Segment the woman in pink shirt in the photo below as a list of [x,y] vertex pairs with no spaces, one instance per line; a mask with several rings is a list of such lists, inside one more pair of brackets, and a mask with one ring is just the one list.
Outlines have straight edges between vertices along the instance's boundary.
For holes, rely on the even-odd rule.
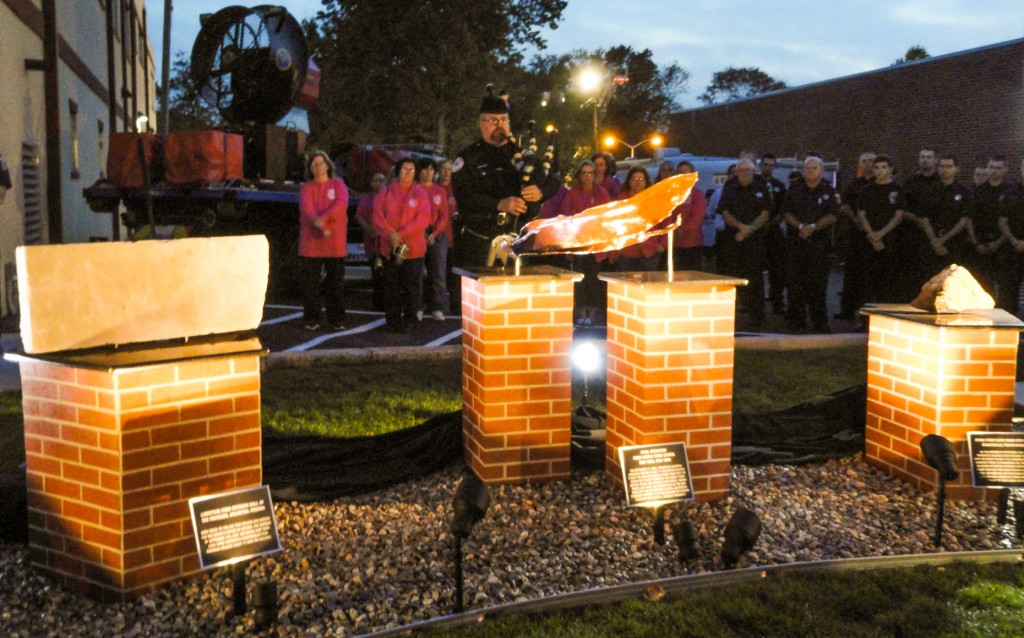
[[323,273],[326,278],[324,284],[327,324],[334,330],[345,330],[343,323],[345,318],[344,293],[345,258],[347,254],[347,222],[348,190],[343,180],[335,176],[334,164],[325,152],[317,151],[308,159],[307,170],[310,179],[301,186],[299,196],[299,254],[302,258],[302,283],[304,314],[304,329],[312,331],[320,328],[321,316],[320,282]]
[[[665,252],[667,243],[665,234],[650,237],[643,242],[624,247],[613,262],[617,271],[624,272],[653,271],[658,269],[662,254]],[[625,187],[620,192],[619,199],[627,199],[643,191],[652,184],[651,177],[645,168],[632,167],[627,174]]]
[[[584,279],[576,284],[575,296],[576,322],[581,325],[592,325],[600,320],[606,305],[606,286],[597,277],[600,266],[593,254],[572,255],[571,269],[584,274]],[[596,168],[594,162],[584,160],[577,168],[573,175],[572,185],[562,202],[562,215],[574,215],[594,206],[606,203],[611,199],[607,191],[596,183]]]
[[423,268],[426,251],[426,229],[432,217],[429,194],[415,181],[416,173],[415,160],[403,157],[395,166],[397,179],[378,195],[374,204],[373,224],[378,236],[378,251],[385,257],[383,274],[386,328],[390,332],[413,332],[419,324],[416,315],[422,295]]
[[[434,182],[435,164],[430,158],[421,158],[417,161],[418,179],[419,183],[427,192],[430,198],[431,210],[431,221],[427,228],[427,241],[426,264],[428,286],[425,297],[433,320],[443,321],[449,308],[449,295],[447,283],[448,230],[452,224],[448,207],[448,194],[443,187]],[[418,320],[422,318],[422,303],[417,315]]]
[[382,277],[383,269],[383,256],[379,255],[377,234],[372,222],[374,201],[386,182],[385,176],[378,172],[371,177],[370,184],[371,191],[363,195],[359,201],[356,212],[356,220],[363,232],[364,248],[371,270],[372,303],[374,308],[379,311],[384,310]]
[[593,155],[591,159],[596,168],[596,183],[604,188],[612,199],[617,199],[622,186],[616,176],[616,164],[614,158],[610,153],[604,152],[598,152]]
[[[706,197],[698,188],[694,187],[685,201],[673,211],[673,215],[681,215],[682,219],[679,227],[674,231],[673,240],[674,270],[701,270],[703,246],[702,224],[706,208]],[[676,166],[677,174],[684,174],[696,172],[695,168],[689,161],[682,161]]]

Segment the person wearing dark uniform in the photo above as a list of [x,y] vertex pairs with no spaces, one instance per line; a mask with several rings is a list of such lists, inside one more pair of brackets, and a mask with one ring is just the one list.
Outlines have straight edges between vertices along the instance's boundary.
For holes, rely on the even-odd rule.
[[903,189],[907,207],[908,218],[916,224],[907,226],[905,230],[908,242],[908,249],[916,253],[912,266],[914,270],[908,281],[916,290],[939,271],[930,272],[935,254],[932,244],[934,237],[928,233],[927,228],[938,207],[938,191],[941,180],[936,168],[936,154],[933,148],[926,147],[919,150],[919,170],[904,181]]
[[[512,141],[507,103],[500,98],[489,95],[482,100],[479,119],[481,138],[459,152],[452,166],[454,195],[459,204],[461,226],[460,233],[455,242],[455,265],[462,268],[480,268],[484,266],[493,239],[499,235],[515,233],[528,221],[528,204],[538,204],[558,191],[559,182],[553,171],[538,184],[523,185],[512,160],[519,149]],[[461,304],[452,304],[458,309]]]
[[772,200],[771,194],[764,180],[755,181],[755,168],[752,160],[744,159],[737,164],[736,180],[725,184],[717,212],[722,215],[726,226],[721,239],[721,252],[724,274],[748,279],[748,284],[738,289],[738,305],[748,316],[754,328],[762,327],[765,320],[763,267],[766,257],[765,226],[771,218]]
[[873,166],[876,154],[872,152],[864,152],[859,157],[857,175],[842,193],[841,210],[843,214],[841,228],[843,260],[843,285],[839,312],[834,317],[846,321],[858,321],[857,314],[866,301],[867,279],[866,268],[868,257],[872,249],[857,217],[857,198],[861,190],[869,183],[873,181]]
[[[999,212],[999,226],[1007,240],[1007,244],[999,254],[1000,274],[999,298],[997,302],[997,306],[1017,316],[1019,308],[1021,280],[1024,275],[1024,183],[1018,183],[1008,187],[1000,199]],[[1021,165],[1021,175],[1024,180],[1024,161]]]
[[781,208],[786,190],[785,184],[772,176],[777,164],[776,155],[768,153],[763,155],[760,161],[760,174],[772,197],[771,217],[765,229],[766,255],[769,289],[769,296],[773,310],[776,315],[784,315],[785,273],[785,238],[781,225]]
[[1003,249],[1007,239],[1000,229],[998,221],[1000,200],[1008,189],[1008,185],[1002,181],[1007,171],[1006,157],[997,155],[989,159],[987,167],[988,180],[975,189],[974,209],[969,230],[973,238],[974,250],[969,262],[969,268],[974,277],[999,304],[999,252]]
[[787,226],[787,278],[789,293],[789,307],[787,311],[787,322],[791,330],[804,330],[808,317],[815,332],[828,332],[826,293],[830,268],[830,236],[825,230],[836,223],[840,210],[839,198],[832,185],[823,180],[824,164],[820,158],[811,156],[804,161],[803,176],[792,183],[786,193],[781,211]]
[[957,159],[951,155],[944,155],[939,159],[938,168],[940,183],[937,189],[937,204],[933,215],[922,223],[922,228],[929,237],[930,259],[925,262],[926,272],[936,274],[953,263],[963,266],[970,253],[967,229],[973,208],[973,196],[970,190],[957,181],[958,167]]
[[903,189],[892,177],[892,163],[886,155],[877,155],[873,166],[875,180],[864,187],[858,195],[858,219],[872,249],[867,262],[867,301],[874,303],[909,303],[915,295],[911,288],[915,285],[914,266],[916,259],[916,251],[909,238],[905,211],[907,206]]

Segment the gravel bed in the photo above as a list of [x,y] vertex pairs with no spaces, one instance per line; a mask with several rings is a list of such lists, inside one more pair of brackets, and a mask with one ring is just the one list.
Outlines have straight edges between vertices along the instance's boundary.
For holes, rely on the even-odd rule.
[[[577,473],[570,482],[533,486],[491,488],[491,508],[463,546],[467,609],[605,586],[721,570],[721,532],[730,515],[742,503],[757,512],[764,526],[755,548],[742,557],[737,567],[830,559],[934,552],[935,497],[877,471],[859,457],[802,466],[733,467],[732,496],[717,503],[671,505],[668,523],[691,519],[700,533],[701,556],[681,564],[670,531],[664,547],[653,543],[651,511],[626,507],[622,493],[610,490],[599,473]],[[283,552],[250,562],[248,581],[271,578],[278,582],[280,604],[275,636],[353,636],[451,613],[454,590],[451,537],[448,531],[452,496],[465,469],[460,465],[385,491],[317,504],[279,503],[275,505]],[[0,633],[4,636],[220,636],[253,634],[253,614],[232,618],[230,570],[220,569],[166,587],[128,604],[100,605],[68,592],[30,568],[24,546],[0,545]],[[946,503],[945,551],[1020,548],[1011,524],[997,526],[995,503]]]

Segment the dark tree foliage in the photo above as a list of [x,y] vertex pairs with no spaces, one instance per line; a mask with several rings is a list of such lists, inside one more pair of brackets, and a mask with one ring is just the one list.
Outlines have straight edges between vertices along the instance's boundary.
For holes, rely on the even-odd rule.
[[919,45],[914,45],[909,48],[903,57],[897,59],[892,66],[900,65],[910,61],[921,60],[931,57],[923,46]]
[[521,48],[527,45],[543,46],[540,27],[556,28],[566,1],[555,0],[323,0],[323,9],[304,27],[310,38],[310,49],[322,71],[321,98],[311,111],[311,124],[321,146],[344,141],[366,144],[401,142],[434,142],[452,151],[476,136],[475,115],[486,84],[494,81],[499,87],[506,71],[521,61]]
[[741,68],[730,67],[715,73],[711,82],[707,86],[705,92],[697,98],[706,104],[730,101],[786,88],[785,83],[772,77],[756,67],[745,67]]
[[177,51],[169,75],[169,102],[171,106],[169,116],[169,127],[171,131],[203,129],[216,126],[222,123],[222,119],[216,109],[207,104],[198,95],[191,83],[189,57],[182,51]]
[[660,70],[655,63],[650,50],[634,51],[631,47],[619,45],[603,52],[604,62],[608,68],[618,70],[619,74],[628,78],[628,82],[615,88],[608,102],[605,127],[620,139],[629,143],[636,143],[667,127],[669,114],[680,107],[673,97],[684,91],[690,74],[674,63]]

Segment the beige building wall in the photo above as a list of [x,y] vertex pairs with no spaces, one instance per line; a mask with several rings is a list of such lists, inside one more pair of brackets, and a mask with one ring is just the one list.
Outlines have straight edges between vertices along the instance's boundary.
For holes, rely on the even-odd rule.
[[[126,234],[110,213],[93,213],[81,193],[105,174],[109,132],[133,130],[138,112],[149,117],[148,127],[155,128],[155,86],[152,51],[145,31],[145,0],[55,0],[58,40],[58,95],[62,224],[64,243],[111,241]],[[4,78],[0,99],[0,152],[9,164],[13,186],[0,210],[0,310],[4,316],[18,308],[13,286],[15,248],[20,245],[51,242],[48,231],[50,204],[47,199],[45,72],[26,68],[26,61],[43,61],[43,0],[0,0],[0,77]],[[114,122],[110,121],[107,31],[108,11],[114,11],[114,86],[117,106]],[[124,101],[122,89],[127,89],[129,97]]]

